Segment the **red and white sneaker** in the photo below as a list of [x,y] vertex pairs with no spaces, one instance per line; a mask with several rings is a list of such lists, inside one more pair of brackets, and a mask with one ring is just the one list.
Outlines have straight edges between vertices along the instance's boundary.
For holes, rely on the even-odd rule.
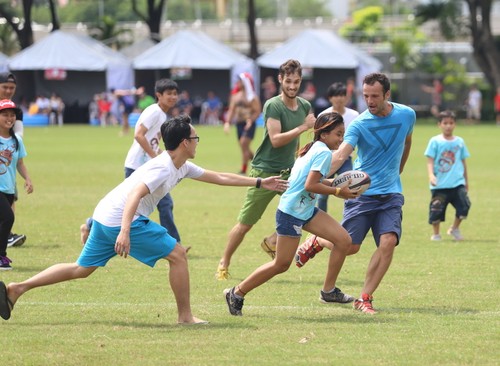
[[323,247],[319,245],[316,234],[311,236],[307,237],[305,241],[299,246],[296,253],[295,258],[296,265],[300,268],[306,264],[308,260],[313,258],[318,253],[323,250]]
[[355,300],[353,306],[355,310],[358,310],[364,313],[369,314],[376,314],[377,312],[373,307],[372,303],[373,299],[373,296],[366,294],[362,294],[360,299]]

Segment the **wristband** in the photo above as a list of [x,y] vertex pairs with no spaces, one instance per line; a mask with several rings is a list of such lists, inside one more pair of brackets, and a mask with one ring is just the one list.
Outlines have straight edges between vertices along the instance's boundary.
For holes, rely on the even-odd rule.
[[261,184],[262,180],[259,176],[256,181],[256,185],[255,186],[256,188],[260,188],[261,186]]
[[337,187],[336,188],[336,192],[335,190],[334,196],[338,196],[341,190],[341,188]]

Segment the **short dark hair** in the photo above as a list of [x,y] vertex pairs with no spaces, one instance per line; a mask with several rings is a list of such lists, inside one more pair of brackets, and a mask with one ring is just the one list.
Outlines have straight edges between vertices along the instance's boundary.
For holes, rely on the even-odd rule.
[[347,94],[346,86],[344,83],[340,82],[335,82],[328,87],[327,92],[327,96],[328,98],[336,96],[346,96]]
[[187,115],[183,114],[169,119],[161,125],[161,135],[164,143],[165,149],[171,151],[176,149],[180,144],[184,140],[190,137],[191,131],[191,118]]
[[390,91],[390,83],[389,79],[385,74],[381,73],[373,73],[369,74],[364,77],[363,84],[366,84],[371,86],[378,82],[382,85],[384,94]]
[[293,59],[289,59],[279,67],[279,74],[283,77],[286,75],[290,75],[296,73],[301,77],[302,77],[302,67],[299,61]]
[[441,112],[438,114],[438,122],[442,122],[443,119],[448,118],[452,118],[454,121],[456,118],[456,116],[454,112],[450,110],[446,110]]
[[160,79],[156,81],[155,86],[155,93],[158,93],[163,94],[164,91],[169,90],[175,90],[179,93],[179,88],[177,83],[174,81],[170,79],[164,78],[165,79]]

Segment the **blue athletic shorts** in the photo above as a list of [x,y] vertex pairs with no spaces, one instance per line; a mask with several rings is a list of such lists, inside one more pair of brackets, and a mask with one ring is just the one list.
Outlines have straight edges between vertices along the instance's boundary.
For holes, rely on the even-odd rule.
[[[176,239],[170,236],[165,228],[145,217],[141,216],[132,223],[130,233],[130,256],[147,265],[153,267],[158,260],[164,258],[169,255],[176,245]],[[107,227],[94,220],[86,243],[76,263],[82,267],[105,266],[110,259],[117,255],[114,249],[117,237],[120,231],[120,227]]]
[[319,209],[315,207],[313,214],[309,219],[305,220],[299,219],[293,216],[283,212],[279,208],[276,212],[276,231],[279,236],[299,237],[300,238],[302,234],[302,227],[308,223],[317,213]]
[[376,245],[379,246],[380,240],[380,235],[392,232],[396,234],[398,239],[397,242],[398,245],[402,234],[402,207],[404,204],[404,195],[399,194],[393,194],[370,196],[361,196],[355,199],[346,200],[344,204],[344,218],[342,224],[352,238],[352,243],[360,246],[371,228]]

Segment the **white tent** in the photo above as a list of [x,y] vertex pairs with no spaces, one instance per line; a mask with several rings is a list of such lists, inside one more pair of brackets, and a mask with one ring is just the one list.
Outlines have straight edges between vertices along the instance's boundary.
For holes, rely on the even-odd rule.
[[[86,107],[92,99],[94,94],[113,88],[129,88],[134,86],[131,62],[123,55],[89,36],[77,35],[58,30],[51,33],[47,36],[11,58],[9,62],[9,69],[15,73],[19,80],[17,95],[32,100],[36,94],[48,94],[55,92],[61,95],[67,106],[73,104]],[[66,76],[60,78],[47,76],[54,71]]]
[[338,36],[333,32],[325,30],[316,30],[310,29],[304,31],[268,52],[259,57],[256,61],[260,67],[275,70],[284,62],[289,59],[298,59],[304,68],[309,68],[313,70],[313,79],[320,94],[332,83],[338,81],[343,81],[350,76],[356,76],[358,89],[361,85],[362,79],[366,74],[382,70],[382,63],[378,60],[349,42]]
[[[236,73],[246,71],[255,75],[256,68],[254,61],[224,44],[199,31],[184,30],[177,32],[133,59],[133,67],[136,71],[137,84],[143,85],[146,79],[150,84],[160,77],[176,78],[174,71],[178,69],[187,71],[188,77],[180,77],[176,79],[181,89],[186,89],[194,96],[204,98],[209,90],[215,91],[221,99],[225,100],[236,78]],[[149,71],[149,79],[147,76]]]
[[246,61],[248,58],[229,47],[217,41],[200,31],[194,31],[184,30],[177,32],[143,53],[134,59],[133,64],[134,69],[166,69],[187,67],[193,69],[224,70],[230,69],[238,63]]
[[119,52],[126,56],[128,59],[132,60],[136,57],[142,54],[147,50],[157,44],[157,43],[153,41],[149,38],[145,38],[136,41],[130,45],[121,49],[120,50]]

